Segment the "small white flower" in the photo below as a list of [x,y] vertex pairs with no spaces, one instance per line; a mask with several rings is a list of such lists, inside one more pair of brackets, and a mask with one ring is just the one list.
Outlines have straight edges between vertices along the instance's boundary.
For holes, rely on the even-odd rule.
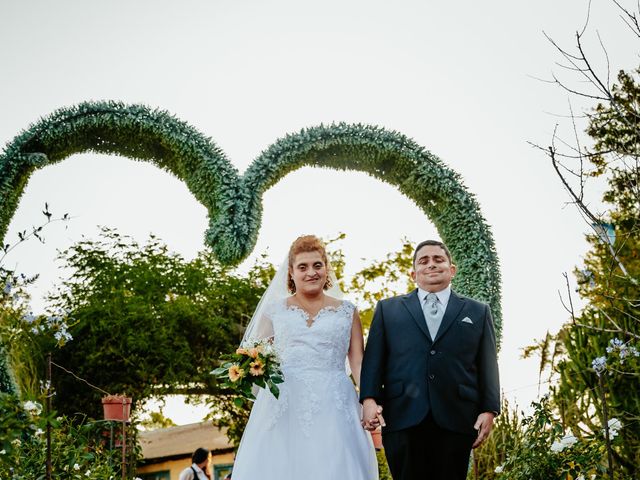
[[73,467],[74,469],[74,470],[78,471],[80,469],[80,465],[76,463],[75,463]]
[[577,477],[576,478],[575,480],[585,480],[584,474],[583,476],[582,474]]
[[606,357],[604,356],[603,356],[595,358],[592,362],[592,367],[595,371],[598,376],[599,376],[605,371],[606,367]]
[[502,473],[504,468],[504,466],[502,465],[500,465],[496,467],[494,471],[496,473]]
[[16,447],[20,446],[21,444],[21,440],[16,438],[17,439],[12,440],[11,443],[13,445]]
[[555,453],[558,453],[562,451],[565,447],[566,446],[557,441],[555,441],[551,446],[551,451]]
[[0,455],[4,455],[6,454],[6,450],[5,449],[1,449],[3,450],[0,450]]
[[42,429],[38,428],[35,432],[35,435],[39,436],[45,433],[44,432]]
[[42,405],[37,402],[31,401],[25,401],[23,404],[23,409],[32,415],[39,415],[42,411]]
[[564,449],[573,445],[577,442],[577,438],[570,434],[564,436],[558,441],[556,441],[552,444],[551,449],[554,453],[558,453],[564,450]]
[[608,426],[610,430],[614,430],[617,431],[621,429],[622,425],[621,421],[616,418],[611,418],[608,422]]
[[573,445],[577,442],[577,438],[570,434],[563,437],[562,437],[560,441],[565,447],[569,447]]
[[91,471],[89,470],[88,469],[85,473],[85,476],[88,477],[91,475]]
[[[619,430],[623,427],[622,423],[617,418],[613,418],[608,421],[608,425],[609,435],[611,439],[615,438],[618,434]],[[606,429],[603,429],[603,433],[604,431]]]
[[617,338],[615,338],[610,340],[610,345],[614,347],[622,347],[624,344],[625,343],[621,340]]

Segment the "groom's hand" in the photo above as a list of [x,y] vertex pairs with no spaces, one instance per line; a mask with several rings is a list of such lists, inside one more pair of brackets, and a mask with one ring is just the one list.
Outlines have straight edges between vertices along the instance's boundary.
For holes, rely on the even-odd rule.
[[363,412],[362,425],[365,429],[370,431],[374,430],[380,426],[385,426],[385,422],[383,417],[381,413],[383,408],[377,404],[375,400],[371,398],[368,398],[363,401]]
[[479,415],[475,424],[474,425],[474,429],[478,430],[478,435],[475,441],[472,446],[474,449],[480,446],[488,437],[492,429],[495,415],[493,412],[484,412]]

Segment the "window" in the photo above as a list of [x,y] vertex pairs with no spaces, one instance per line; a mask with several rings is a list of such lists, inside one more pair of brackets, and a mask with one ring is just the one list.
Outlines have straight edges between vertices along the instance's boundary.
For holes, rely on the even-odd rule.
[[213,466],[213,480],[224,480],[225,476],[232,472],[233,464],[218,464]]
[[143,480],[170,480],[170,471],[168,470],[164,470],[166,471],[162,471],[147,473],[143,473],[136,475],[139,477]]

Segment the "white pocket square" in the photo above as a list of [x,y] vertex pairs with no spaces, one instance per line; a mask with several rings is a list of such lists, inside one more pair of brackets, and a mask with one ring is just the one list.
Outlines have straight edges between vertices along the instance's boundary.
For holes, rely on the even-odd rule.
[[466,317],[461,320],[462,323],[466,323],[473,324],[473,321],[468,317]]

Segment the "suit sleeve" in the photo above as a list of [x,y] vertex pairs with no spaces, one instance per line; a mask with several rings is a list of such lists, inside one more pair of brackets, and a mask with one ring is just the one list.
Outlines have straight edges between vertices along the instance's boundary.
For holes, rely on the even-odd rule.
[[484,331],[480,349],[478,353],[478,365],[479,383],[481,395],[481,402],[480,406],[482,412],[491,412],[500,413],[500,393],[499,376],[497,360],[496,336],[490,308],[485,306]]
[[386,358],[386,351],[385,332],[382,303],[378,302],[375,310],[366,345],[361,373],[360,398],[361,403],[365,398],[374,398],[378,404],[382,403],[383,370]]

